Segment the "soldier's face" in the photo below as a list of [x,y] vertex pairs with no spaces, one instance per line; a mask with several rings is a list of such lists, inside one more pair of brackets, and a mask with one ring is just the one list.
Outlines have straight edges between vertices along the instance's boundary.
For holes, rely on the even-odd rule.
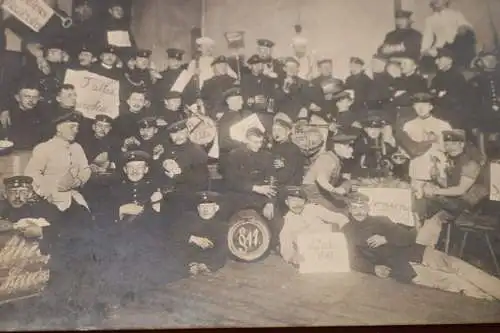
[[214,72],[216,75],[220,75],[227,74],[228,70],[227,64],[225,63],[218,63],[213,66],[214,70]]
[[357,63],[350,62],[350,73],[353,74],[358,74],[362,72],[363,68],[363,66]]
[[141,93],[136,93],[136,92],[131,94],[127,101],[127,103],[129,106],[130,111],[134,112],[138,112],[140,111],[145,107],[146,103],[145,95]]
[[369,137],[373,139],[375,139],[379,137],[382,132],[382,129],[380,128],[366,127],[368,128],[364,128],[364,130],[368,136]]
[[25,187],[20,187],[18,188],[11,188],[6,190],[6,196],[7,200],[12,207],[15,208],[19,208],[23,206],[27,203],[30,198],[32,194],[32,192],[31,188]]
[[482,57],[481,62],[484,69],[489,70],[495,70],[498,64],[498,58],[492,55],[487,55],[489,56]]
[[334,146],[334,150],[337,155],[338,156],[343,159],[349,159],[353,158],[353,147],[349,144],[340,143],[336,143]]
[[297,76],[297,75],[299,71],[299,65],[298,65],[294,62],[287,62],[284,67],[284,69],[285,73],[289,76]]
[[165,106],[168,110],[177,111],[179,110],[182,102],[181,103],[181,98],[169,98],[171,99],[167,99],[163,102],[165,102]]
[[243,100],[241,96],[232,96],[227,98],[227,102],[228,106],[231,110],[235,110],[238,111],[242,109],[243,105]]
[[319,70],[322,76],[331,76],[333,72],[333,68],[332,64],[328,62],[324,62],[319,66]]
[[263,146],[264,138],[258,136],[252,135],[248,137],[247,138],[247,148],[252,151],[254,152],[258,152],[262,147]]
[[60,49],[48,49],[46,53],[46,60],[53,63],[61,63],[63,60],[63,51]]
[[180,67],[181,63],[181,61],[175,58],[168,58],[167,61],[167,66],[170,68],[174,69]]
[[91,65],[93,61],[93,57],[92,53],[85,51],[82,52],[81,51],[78,57],[79,61],[79,62],[81,66],[89,66]]
[[402,73],[406,75],[411,74],[417,69],[417,66],[414,60],[410,59],[404,59],[401,63],[401,65]]
[[34,108],[37,104],[40,98],[40,94],[38,90],[36,89],[22,89],[15,97],[21,108],[25,110],[30,110]]
[[128,179],[133,182],[137,182],[143,179],[148,172],[149,169],[146,162],[144,161],[129,161],[124,167],[124,171],[127,176]]
[[179,131],[170,133],[170,137],[173,143],[177,145],[181,145],[187,142],[189,137],[188,130],[186,129],[184,129]]
[[61,138],[65,140],[65,141],[72,142],[74,141],[79,130],[79,124],[75,122],[65,122],[57,125],[57,135]]
[[288,196],[286,200],[286,203],[288,207],[293,213],[298,214],[302,213],[304,209],[306,202],[307,201],[303,198],[292,196]]
[[410,27],[410,22],[411,22],[409,18],[396,18],[395,22],[398,29],[406,29]]
[[150,140],[155,136],[158,131],[159,130],[155,127],[147,127],[145,128],[141,128],[139,129],[139,133],[142,139],[146,141]]
[[258,64],[254,64],[250,65],[250,67],[252,71],[253,74],[257,75],[263,73],[264,67],[262,63],[256,63]]
[[114,66],[117,60],[117,56],[113,53],[110,53],[106,52],[101,54],[100,58],[102,62],[103,63],[108,66]]
[[433,106],[431,103],[425,102],[421,102],[419,103],[414,103],[414,105],[413,106],[415,110],[418,117],[424,119],[430,116]]
[[135,66],[139,69],[144,70],[148,68],[149,68],[150,63],[150,59],[149,58],[141,57],[136,57],[135,64]]
[[368,216],[369,211],[369,207],[367,204],[359,203],[351,203],[349,206],[349,210],[350,214],[354,220],[361,222],[365,220]]
[[401,68],[398,64],[392,63],[390,64],[388,64],[386,70],[389,75],[394,78],[398,78],[402,76],[402,72]]
[[350,98],[342,98],[336,102],[336,105],[338,109],[340,112],[347,111],[348,111],[352,104],[353,104],[353,100]]
[[275,142],[279,143],[284,142],[289,139],[288,138],[290,133],[290,130],[284,126],[283,126],[279,124],[273,124],[272,131],[272,135]]
[[272,56],[272,49],[268,47],[264,46],[258,46],[257,49],[257,54],[262,58],[268,58]]
[[123,18],[124,16],[124,9],[120,6],[114,6],[108,10],[111,16],[115,19],[119,20]]
[[62,89],[56,98],[56,100],[62,108],[73,108],[76,106],[77,98],[76,91],[73,89]]
[[197,206],[198,213],[201,218],[205,220],[209,220],[213,218],[218,211],[220,206],[216,203],[202,203]]
[[438,69],[442,71],[447,69],[451,67],[453,63],[453,59],[449,57],[440,57],[436,59],[436,64]]
[[112,128],[111,124],[107,122],[97,121],[92,127],[96,137],[98,138],[102,138],[108,135]]
[[211,56],[213,52],[213,45],[209,44],[203,44],[198,46],[199,49],[201,54],[205,56]]
[[447,154],[451,156],[452,157],[456,157],[460,155],[464,152],[465,147],[465,143],[460,141],[446,141],[444,144],[444,148]]
[[449,0],[431,0],[430,3],[430,7],[435,11],[440,11],[447,7],[449,4]]

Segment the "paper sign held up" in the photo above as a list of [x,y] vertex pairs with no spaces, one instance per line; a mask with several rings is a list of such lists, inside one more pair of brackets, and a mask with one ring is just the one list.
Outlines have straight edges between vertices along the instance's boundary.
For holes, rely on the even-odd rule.
[[77,101],[76,110],[81,112],[87,118],[94,119],[97,114],[104,114],[114,119],[119,115],[119,82],[115,80],[87,71],[83,71],[67,70],[64,83],[74,85],[77,95]]
[[347,242],[343,233],[338,233],[331,232],[327,233],[305,233],[298,236],[297,243],[298,251],[303,260],[300,262],[299,273],[325,273],[330,272],[341,273],[350,272],[350,266],[348,252]]
[[108,31],[107,34],[108,44],[113,46],[120,47],[131,47],[132,45],[129,32],[125,30],[118,30],[114,31]]
[[2,7],[26,25],[35,32],[39,32],[47,23],[54,13],[54,11],[45,1],[41,0],[4,0]]
[[412,227],[416,226],[412,210],[412,196],[411,189],[389,188],[390,187],[375,188],[361,187],[357,190],[363,194],[367,195],[370,199],[369,205],[370,209],[369,215],[374,216],[385,216],[395,223],[406,225]]

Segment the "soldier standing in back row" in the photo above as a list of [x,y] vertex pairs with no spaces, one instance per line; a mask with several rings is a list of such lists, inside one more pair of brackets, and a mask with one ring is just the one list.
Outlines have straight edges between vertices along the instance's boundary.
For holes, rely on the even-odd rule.
[[401,10],[396,11],[396,29],[388,33],[385,38],[383,45],[381,47],[381,53],[388,57],[399,56],[404,54],[416,60],[420,59],[420,53],[422,38],[422,34],[411,27],[412,23],[411,17],[413,13],[411,11]]
[[247,62],[251,72],[242,75],[241,86],[242,94],[245,108],[254,111],[266,111],[270,103],[272,103],[271,99],[273,95],[274,85],[273,81],[274,80],[263,74],[264,70],[264,64],[262,59],[257,55],[252,55]]
[[163,105],[164,98],[168,92],[170,92],[176,81],[179,77],[181,73],[185,70],[187,66],[182,63],[184,51],[179,49],[174,48],[170,48],[166,50],[167,54],[167,67],[164,71],[160,73],[161,79],[157,81],[154,90],[154,101],[159,106]]
[[257,48],[257,55],[261,58],[264,65],[264,75],[265,75],[271,78],[276,79],[284,77],[283,64],[278,60],[272,57],[272,51],[275,44],[274,42],[267,39],[258,39],[257,42],[258,47]]

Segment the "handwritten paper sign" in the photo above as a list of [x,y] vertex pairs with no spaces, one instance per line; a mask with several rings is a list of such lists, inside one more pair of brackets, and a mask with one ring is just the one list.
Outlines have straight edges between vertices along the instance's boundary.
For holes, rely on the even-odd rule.
[[35,32],[39,32],[47,23],[54,13],[53,9],[46,3],[42,0],[5,0],[2,7],[26,25]]
[[[41,254],[37,242],[25,240],[24,237],[15,234],[9,238],[0,251],[0,266],[3,270],[0,270],[0,304],[10,302],[19,299],[35,296],[43,290],[48,282],[50,275],[50,271],[47,266],[51,256]],[[6,234],[2,232],[2,237]]]
[[258,128],[264,133],[265,129],[260,120],[256,114],[252,114],[241,121],[237,123],[230,128],[230,137],[234,140],[240,142],[246,142],[246,132],[251,128]]
[[347,242],[343,233],[337,233],[331,232],[329,233],[305,233],[298,236],[297,243],[298,251],[302,258],[299,268],[299,273],[318,273],[335,272],[337,273],[350,272],[350,266],[348,252]]
[[129,32],[125,30],[118,30],[114,31],[108,31],[107,34],[108,44],[113,46],[120,47],[132,47],[132,45]]
[[490,200],[495,201],[500,201],[500,161],[492,161],[490,164]]
[[369,215],[374,216],[385,216],[395,223],[406,225],[411,227],[415,226],[412,209],[412,196],[411,189],[389,188],[386,187],[378,188],[359,187],[358,191],[363,194],[367,195],[370,199],[369,205],[370,209]]
[[94,119],[96,114],[105,114],[114,119],[119,115],[119,82],[115,80],[86,71],[67,70],[64,83],[74,85],[77,95],[77,101],[76,110],[82,112],[85,117],[92,119]]

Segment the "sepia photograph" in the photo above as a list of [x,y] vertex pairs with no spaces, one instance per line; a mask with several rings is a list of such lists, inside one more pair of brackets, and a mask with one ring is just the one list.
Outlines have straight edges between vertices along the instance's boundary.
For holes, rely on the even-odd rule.
[[225,328],[347,327],[402,325],[500,324],[500,0],[0,0],[0,331],[26,331]]

